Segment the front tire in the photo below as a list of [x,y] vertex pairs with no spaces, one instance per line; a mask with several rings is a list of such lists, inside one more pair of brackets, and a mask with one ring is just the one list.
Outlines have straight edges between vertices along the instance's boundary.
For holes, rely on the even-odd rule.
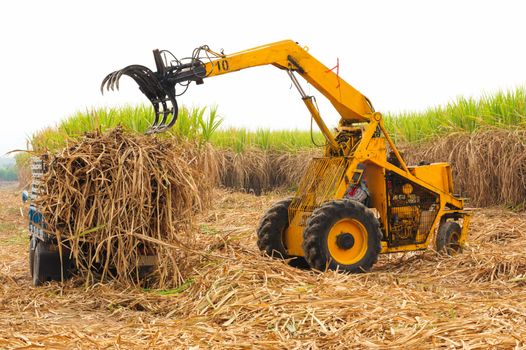
[[382,234],[379,228],[380,224],[372,212],[362,204],[351,200],[334,200],[324,204],[313,212],[308,221],[304,231],[303,246],[305,258],[311,267],[321,271],[328,269],[356,273],[367,271],[376,263],[381,249],[381,242]]
[[275,203],[266,213],[261,220],[257,233],[258,238],[257,243],[259,249],[267,255],[277,259],[290,259],[288,263],[290,266],[303,269],[310,267],[303,257],[293,256],[289,256],[284,240],[284,234],[289,225],[288,210],[293,198],[288,198]]

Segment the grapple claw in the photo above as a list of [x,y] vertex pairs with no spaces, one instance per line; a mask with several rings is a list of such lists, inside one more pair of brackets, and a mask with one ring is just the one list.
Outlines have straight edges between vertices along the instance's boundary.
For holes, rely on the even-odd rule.
[[157,71],[156,73],[144,66],[140,65],[131,65],[108,74],[103,80],[100,88],[102,93],[106,90],[119,90],[119,83],[122,76],[126,75],[132,78],[138,84],[140,91],[151,101],[155,114],[152,124],[145,134],[151,134],[165,131],[173,126],[177,120],[178,110],[175,87],[177,83],[195,81],[200,84],[205,74],[204,64],[197,59],[192,59],[191,63],[172,65],[168,65],[163,60],[159,51],[154,49],[154,55]]

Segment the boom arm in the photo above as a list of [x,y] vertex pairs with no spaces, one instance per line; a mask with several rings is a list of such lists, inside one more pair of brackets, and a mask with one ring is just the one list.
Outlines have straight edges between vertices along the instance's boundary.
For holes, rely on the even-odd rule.
[[[265,65],[273,65],[278,68],[287,71],[298,88],[307,107],[331,146],[336,149],[337,143],[320,116],[313,102],[312,97],[305,95],[292,72],[298,73],[329,100],[341,116],[341,121],[358,122],[369,122],[374,111],[368,99],[358,91],[321,63],[296,43],[290,40],[286,40],[265,45],[228,55],[215,53],[205,46],[195,50],[190,63],[182,63],[176,60],[170,64],[164,62],[161,55],[167,52],[155,50],[154,54],[157,68],[157,72],[153,72],[145,67],[136,65],[130,66],[110,74],[104,79],[101,88],[113,89],[118,86],[119,78],[123,75],[127,75],[133,78],[138,84],[140,89],[150,100],[154,106],[156,116],[151,132],[159,132],[165,130],[173,125],[177,116],[177,107],[175,89],[175,85],[179,83],[187,84],[193,80],[198,84],[202,83],[204,78],[221,75],[247,68]],[[198,55],[203,49],[209,57],[214,57],[204,64]],[[168,114],[173,114],[171,122],[167,124]],[[171,101],[172,107],[168,106]]]
[[286,70],[292,70],[298,73],[329,100],[344,120],[361,121],[369,121],[370,115],[373,111],[366,97],[342,79],[311,55],[307,51],[291,40],[287,40],[261,46],[222,57],[210,62],[205,65],[206,70],[210,77],[252,67],[272,64],[278,68]]

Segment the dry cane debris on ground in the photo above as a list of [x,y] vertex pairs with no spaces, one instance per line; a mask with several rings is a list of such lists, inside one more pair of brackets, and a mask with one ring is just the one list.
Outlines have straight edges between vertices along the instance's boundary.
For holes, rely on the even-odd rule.
[[433,252],[401,254],[381,257],[370,274],[345,275],[332,272],[320,273],[292,268],[282,262],[259,256],[254,233],[260,215],[275,201],[287,194],[257,197],[245,194],[214,191],[215,208],[198,218],[193,234],[200,249],[210,255],[195,263],[186,282],[177,288],[165,290],[145,290],[114,283],[85,287],[83,279],[77,278],[63,284],[52,283],[41,288],[31,288],[27,264],[26,218],[21,217],[19,195],[12,190],[0,190],[0,250],[0,348],[54,348],[83,349],[126,348],[275,349],[418,348],[461,348],[476,349],[499,348],[526,348],[526,215],[500,210],[479,210],[474,217],[468,246],[464,253],[453,257],[440,256]]

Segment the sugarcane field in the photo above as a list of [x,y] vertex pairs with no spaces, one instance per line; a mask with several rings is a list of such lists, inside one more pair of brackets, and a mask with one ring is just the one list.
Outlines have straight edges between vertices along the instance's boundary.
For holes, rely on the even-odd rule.
[[142,4],[120,1],[79,4],[63,1],[51,3],[33,1],[5,5],[0,26],[11,54],[0,57],[4,72],[0,148],[0,349],[526,349],[526,64],[526,49],[520,44],[526,25],[522,17],[526,7],[522,2],[391,1],[304,3],[255,2],[245,8],[222,2],[180,3],[158,0]]

